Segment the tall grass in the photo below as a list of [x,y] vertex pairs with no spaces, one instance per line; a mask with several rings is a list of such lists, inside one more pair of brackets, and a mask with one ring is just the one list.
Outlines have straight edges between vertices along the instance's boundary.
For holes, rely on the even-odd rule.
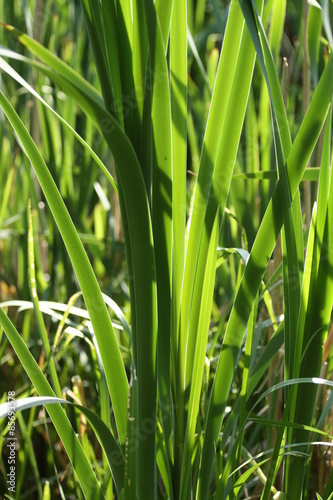
[[[3,166],[1,171],[4,199],[0,209],[1,234],[6,238],[13,223],[27,249],[18,248],[18,298],[1,302],[0,323],[4,331],[2,357],[14,351],[30,381],[18,392],[17,410],[30,409],[29,417],[17,416],[29,458],[19,457],[24,470],[33,469],[32,489],[40,499],[50,490],[57,496],[142,499],[165,498],[310,498],[316,492],[328,500],[333,485],[333,475],[321,467],[321,481],[314,482],[314,449],[329,450],[333,434],[326,421],[330,413],[331,359],[326,348],[327,365],[323,365],[324,341],[329,338],[333,285],[332,261],[331,104],[333,85],[333,59],[324,36],[331,41],[328,3],[314,3],[297,18],[289,2],[233,1],[221,8],[218,2],[84,1],[63,6],[46,3],[42,12],[37,1],[40,26],[30,27],[29,3],[25,18],[27,31],[8,6],[2,10],[3,30],[0,50]],[[55,438],[51,421],[67,454],[72,471],[60,479],[58,454],[49,460],[55,470],[53,479],[43,487],[33,443],[37,406],[45,405],[49,419],[44,418],[48,442]],[[311,74],[312,95],[303,118],[294,92],[300,86],[291,79],[299,73],[299,57]],[[289,46],[281,86],[279,49],[287,45],[283,24],[301,19],[304,24],[291,28],[302,37],[303,52]],[[9,151],[15,140],[27,159],[17,153],[22,165],[13,164]],[[3,273],[12,273],[10,253],[2,244]],[[39,231],[49,231],[47,258],[41,253]],[[73,39],[68,38],[64,15],[75,25]],[[29,95],[34,98],[31,115],[21,103]],[[13,197],[13,185],[22,184],[21,200]],[[1,417],[8,413],[5,383]],[[11,307],[23,312],[23,321],[15,321]],[[29,309],[33,310],[37,333],[33,331]],[[20,482],[16,495],[29,493]],[[275,291],[283,296],[283,312]]]

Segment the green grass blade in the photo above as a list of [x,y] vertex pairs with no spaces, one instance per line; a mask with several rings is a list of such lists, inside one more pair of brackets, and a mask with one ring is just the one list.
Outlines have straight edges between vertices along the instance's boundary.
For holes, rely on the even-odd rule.
[[[177,336],[179,320],[185,249],[186,205],[186,165],[187,143],[187,36],[186,9],[186,2],[180,1],[174,4],[171,23],[170,44],[170,69],[171,91],[172,133],[172,232],[173,243],[172,264],[172,323],[171,327],[172,335],[171,344],[173,348],[172,360],[174,373],[176,368],[177,358],[177,347],[178,341]],[[180,484],[181,458],[179,454],[177,459],[178,489]],[[183,439],[182,431],[179,429],[178,441]]]
[[93,2],[89,0],[82,0],[82,4],[89,36],[93,51],[97,71],[104,101],[107,110],[118,120],[118,114],[114,102],[113,90],[111,84],[110,66],[107,64],[108,60],[106,53],[106,46],[104,38],[104,28],[101,16],[101,9],[100,2]]
[[276,62],[277,60],[282,40],[284,23],[285,23],[286,8],[287,0],[275,0],[273,4],[270,25],[269,42],[273,57]]
[[[321,170],[318,193],[318,206],[317,217],[313,221],[313,227],[309,234],[308,252],[304,274],[302,305],[298,332],[298,336],[301,348],[296,361],[300,367],[299,377],[320,376],[323,356],[323,342],[328,330],[328,324],[330,319],[332,306],[332,261],[328,250],[331,239],[330,220],[330,213],[332,205],[332,182],[330,170],[331,142],[331,124],[332,114],[331,109],[327,119],[325,135]],[[306,391],[302,385],[298,390],[294,402],[292,417],[298,423],[311,424],[315,408],[317,388],[312,386]],[[294,461],[287,462],[286,479],[286,487],[295,494],[302,490],[304,477],[304,460],[298,459]],[[296,430],[293,434],[293,441],[301,442],[308,440],[308,433]]]
[[[180,300],[183,275],[185,248],[186,202],[186,173],[187,137],[187,48],[186,17],[186,2],[179,1],[174,5],[171,28],[170,49],[171,106],[172,118],[172,167],[173,171],[172,196],[173,250],[172,272],[173,280],[172,300],[173,326],[176,332],[179,319]],[[177,345],[177,338],[172,341]]]
[[[146,418],[150,418],[154,413],[156,390],[151,380],[155,380],[157,316],[156,289],[152,229],[147,195],[140,165],[130,142],[112,115],[106,111],[96,92],[92,92],[88,84],[66,65],[47,50],[35,43],[25,35],[19,35],[21,40],[44,61],[61,74],[48,71],[48,76],[62,87],[63,91],[74,97],[76,101],[94,121],[101,131],[115,158],[120,197],[120,202],[127,254],[128,269],[130,274],[134,279],[130,280],[132,320],[133,348],[135,362],[139,361],[140,365],[137,369],[140,403],[138,425],[141,432]],[[143,448],[153,446],[153,436],[147,432],[143,433],[150,437],[140,443]],[[127,404],[127,391],[122,394],[123,401]],[[121,418],[124,425],[126,418]],[[145,460],[138,462],[143,465]],[[117,389],[121,392],[119,384]]]
[[[147,110],[147,100],[150,104],[149,80],[151,76],[148,61],[148,43],[146,26],[145,21],[145,12],[142,6],[141,0],[133,0],[133,79],[135,91],[135,102],[133,102],[133,136],[132,143],[138,155],[140,151],[140,142],[144,146],[146,143],[142,136],[146,130],[142,131],[143,121],[143,112],[145,105]],[[144,161],[140,154],[140,163],[146,179],[147,192],[150,192],[151,172],[151,166],[149,161]]]
[[[259,171],[243,173],[236,173],[233,175],[233,179],[256,179],[260,180],[264,179],[277,180],[277,175],[276,170],[271,170],[267,171]],[[310,168],[306,168],[304,172],[302,177],[302,181],[308,181],[317,182],[319,179],[320,167],[312,167]]]
[[138,434],[136,425],[138,416],[138,403],[137,399],[138,395],[138,385],[135,373],[134,363],[131,368],[131,380],[129,390],[128,413],[128,420],[127,437],[125,445],[125,467],[124,490],[124,498],[127,500],[137,500],[137,478],[138,462],[137,464],[138,456],[138,439],[142,438]]
[[117,33],[117,21],[114,1],[109,1],[103,0],[101,3],[102,16],[103,22],[103,33],[105,41],[107,60],[109,71],[110,84],[112,89],[113,101],[112,105],[122,129],[124,128],[124,113],[122,101],[122,87],[120,74],[119,51]]
[[[113,0],[115,3],[117,15],[117,31],[119,54],[119,60],[121,83],[122,90],[121,101],[119,104],[123,103],[123,109],[125,125],[125,129],[128,136],[132,142],[135,131],[133,129],[134,122],[133,119],[133,110],[135,106],[136,90],[134,87],[133,74],[133,51],[135,50],[133,46],[133,35],[134,31],[132,13],[132,1],[126,0]],[[141,8],[143,11],[143,7],[141,4]]]
[[326,34],[328,40],[331,47],[333,46],[333,35],[331,27],[330,19],[329,6],[329,1],[327,0],[322,0],[321,4],[322,6],[322,12],[323,24]]
[[[166,408],[169,404],[170,390],[170,321],[171,299],[171,249],[172,227],[172,161],[171,138],[171,115],[168,71],[164,45],[155,6],[151,1],[146,0],[144,4],[149,50],[149,58],[152,73],[151,118],[152,148],[152,217],[158,305],[158,335],[157,339],[158,377],[159,391],[161,399]],[[140,448],[145,449],[143,445],[138,449],[138,498],[152,498],[156,486],[144,480],[144,475],[148,472],[149,476],[154,477],[156,464],[155,451],[155,436],[151,435],[145,445],[147,455],[141,454]],[[152,376],[149,383],[152,389],[149,413],[151,415],[156,404],[156,396],[153,392],[154,386],[156,392],[156,378]],[[140,392],[144,393],[148,404],[148,397],[146,384],[140,388],[141,381],[138,376],[139,392],[139,421],[141,413]],[[142,414],[142,418],[149,418],[149,414]],[[146,366],[142,365],[142,370],[146,370]],[[141,363],[140,354],[137,361]],[[147,449],[150,441],[150,451]]]
[[[171,18],[174,12],[174,9],[177,9],[177,3],[173,0],[155,0],[155,6],[161,33],[163,43],[165,50],[165,54],[167,50],[169,34],[170,32]],[[178,23],[179,21],[179,26],[182,30],[186,24],[184,25],[183,21],[183,17],[180,17]],[[172,41],[172,36],[170,33],[170,38]]]
[[0,104],[21,141],[26,153],[34,168],[66,246],[77,275],[91,320],[101,353],[116,419],[119,435],[121,440],[125,439],[126,429],[126,415],[128,386],[125,372],[116,338],[114,334],[110,318],[103,299],[95,276],[82,244],[57,188],[38,150],[20,119],[4,95],[0,92]]
[[90,98],[97,104],[104,106],[104,103],[102,98],[95,88],[73,69],[41,44],[27,35],[11,26],[0,21],[0,24],[10,32],[14,36],[18,39],[20,43],[49,65],[56,71],[65,76],[71,81],[75,82],[78,88],[85,93],[88,93]]

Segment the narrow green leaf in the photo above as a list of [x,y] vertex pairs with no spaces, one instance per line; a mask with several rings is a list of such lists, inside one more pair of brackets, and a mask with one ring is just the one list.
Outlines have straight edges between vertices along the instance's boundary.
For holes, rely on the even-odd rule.
[[25,151],[34,168],[56,222],[63,238],[78,278],[94,330],[102,357],[120,438],[123,442],[126,432],[126,415],[128,386],[125,372],[116,338],[113,331],[112,324],[99,288],[97,281],[77,232],[53,179],[38,150],[20,119],[4,95],[0,92],[0,105],[7,116],[21,141]]

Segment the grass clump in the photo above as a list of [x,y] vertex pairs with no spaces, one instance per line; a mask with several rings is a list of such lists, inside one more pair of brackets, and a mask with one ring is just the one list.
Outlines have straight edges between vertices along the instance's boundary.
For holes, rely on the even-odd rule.
[[[18,446],[15,497],[154,499],[261,498],[329,498],[333,480],[329,467],[332,432],[329,426],[331,399],[330,322],[333,292],[331,145],[333,70],[328,4],[253,0],[224,2],[182,1],[84,1],[64,4],[29,2],[23,19],[9,6],[2,6],[1,59],[1,179],[4,196],[0,208],[0,253],[3,396],[0,416],[8,417],[7,391],[15,391]],[[8,466],[5,444],[8,419],[3,418],[3,480]],[[40,14],[32,26],[32,11]]]

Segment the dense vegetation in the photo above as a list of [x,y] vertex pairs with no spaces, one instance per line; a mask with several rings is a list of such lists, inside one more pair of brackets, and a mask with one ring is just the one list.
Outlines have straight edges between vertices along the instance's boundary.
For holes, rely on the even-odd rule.
[[[330,24],[330,0],[154,0],[16,0],[0,3],[0,353],[1,498],[209,499],[285,498],[291,500],[332,498],[332,383],[333,226],[332,137],[333,39]],[[9,490],[12,458],[15,487]],[[10,435],[16,440],[13,450],[8,446]]]

